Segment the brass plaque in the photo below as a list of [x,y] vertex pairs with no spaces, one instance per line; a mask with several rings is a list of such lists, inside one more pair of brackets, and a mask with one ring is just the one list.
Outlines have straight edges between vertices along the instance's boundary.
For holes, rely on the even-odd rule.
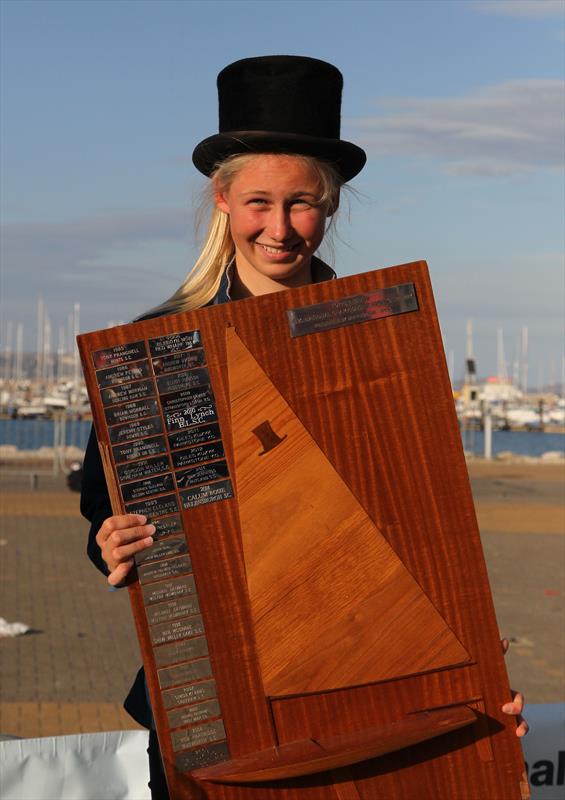
[[161,583],[152,584],[148,586],[142,587],[142,592],[145,606],[190,595],[196,594],[196,588],[193,576],[190,575],[185,578]]
[[168,719],[169,728],[178,728],[183,726],[201,723],[221,715],[220,705],[217,699],[212,700],[194,705],[169,711],[167,715]]
[[174,751],[186,749],[203,745],[225,739],[226,734],[222,720],[216,720],[216,721],[199,725],[185,730],[176,731],[171,733],[171,738]]
[[[165,669],[159,669],[158,674],[159,684],[162,689],[166,689],[199,680],[212,677],[211,665],[208,658],[203,658],[198,660],[169,667]],[[154,653],[164,650],[166,648],[157,648]],[[200,640],[192,640],[192,644],[199,641]]]
[[178,772],[188,772],[229,759],[229,750],[226,742],[220,742],[209,746],[184,752],[176,756],[175,761],[175,765]]
[[137,565],[145,564],[151,562],[158,561],[164,558],[185,554],[188,550],[188,546],[184,536],[172,536],[172,537],[157,540],[153,545],[135,554],[134,558]]
[[[183,661],[191,661],[204,669],[202,661],[193,662],[193,659],[202,658],[208,654],[208,646],[205,636],[194,638],[154,648],[154,653],[156,664],[161,667],[168,666]],[[184,680],[176,681],[182,683],[197,679],[193,677],[188,677]],[[211,677],[211,673],[206,672],[202,677]]]
[[172,619],[197,614],[199,611],[199,603],[196,595],[189,596],[171,600],[155,605],[149,606],[145,609],[147,618],[150,625],[154,625]]
[[142,585],[191,573],[192,569],[191,558],[187,555],[183,555],[178,557],[172,558],[154,563],[146,564],[142,564],[138,569],[138,575]]
[[214,680],[210,680],[202,682],[191,684],[162,692],[162,697],[165,708],[170,709],[179,706],[183,706],[216,697],[216,684]]
[[151,640],[153,645],[159,645],[191,637],[201,636],[204,632],[204,627],[201,615],[169,621],[150,627]]

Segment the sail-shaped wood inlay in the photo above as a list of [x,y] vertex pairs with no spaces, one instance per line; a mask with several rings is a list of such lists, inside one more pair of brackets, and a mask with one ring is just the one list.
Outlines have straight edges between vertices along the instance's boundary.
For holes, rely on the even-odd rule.
[[386,680],[468,662],[469,654],[387,542],[343,480],[235,332],[227,328],[227,349],[235,475],[246,572],[258,653],[266,694],[273,696],[317,692]]

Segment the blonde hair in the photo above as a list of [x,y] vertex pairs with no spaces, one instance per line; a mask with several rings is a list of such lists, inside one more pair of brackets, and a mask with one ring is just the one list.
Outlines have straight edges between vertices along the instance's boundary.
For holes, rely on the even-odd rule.
[[[214,206],[204,243],[200,254],[193,267],[177,290],[165,301],[142,316],[161,315],[193,310],[207,305],[218,292],[223,273],[235,256],[235,248],[230,231],[229,215]],[[319,205],[327,205],[331,214],[337,208],[340,190],[344,182],[335,166],[311,156],[289,153],[292,157],[300,160],[314,171],[319,181],[322,192],[319,201]],[[221,187],[221,191],[227,191],[240,170],[260,154],[245,154],[232,155],[220,163],[211,175],[203,205],[207,207],[213,203],[215,187]]]

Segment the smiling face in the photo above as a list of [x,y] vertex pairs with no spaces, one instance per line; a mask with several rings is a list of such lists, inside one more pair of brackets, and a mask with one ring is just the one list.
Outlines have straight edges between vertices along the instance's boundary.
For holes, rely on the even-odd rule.
[[236,280],[234,288],[238,296],[258,295],[305,284],[311,282],[310,264],[311,258],[323,239],[328,211],[328,202],[321,201],[323,191],[320,180],[313,167],[301,159],[288,155],[263,154],[255,156],[242,166],[227,189],[216,188],[215,201],[218,208],[230,216],[230,228],[236,251]]

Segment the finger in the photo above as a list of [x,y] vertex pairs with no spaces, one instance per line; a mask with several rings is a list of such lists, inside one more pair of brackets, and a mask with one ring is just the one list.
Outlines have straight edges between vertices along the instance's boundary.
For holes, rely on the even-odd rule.
[[155,526],[151,524],[139,527],[122,529],[113,531],[101,545],[102,552],[108,552],[114,548],[123,546],[144,538],[151,536],[155,533]]
[[508,651],[510,646],[510,642],[507,638],[503,638],[502,640],[501,638],[501,644],[503,655],[505,655]]
[[[114,563],[114,565],[130,560],[138,552],[152,545],[155,540],[150,536],[144,536],[144,539],[135,539],[132,541],[129,540],[121,543],[110,550],[109,556]],[[147,526],[153,528],[154,533],[154,526]]]
[[133,565],[133,559],[132,559],[118,565],[110,574],[107,580],[110,585],[115,586],[123,582],[127,576],[131,569]]
[[516,735],[520,738],[526,735],[529,731],[529,725],[525,719],[519,718],[519,723],[516,729]]
[[116,515],[106,519],[101,526],[96,537],[99,544],[103,543],[116,531],[131,528],[138,526],[145,525],[147,518],[143,515],[127,514],[125,515]]
[[525,701],[524,695],[518,692],[513,692],[513,698],[512,702],[507,703],[502,706],[502,711],[507,714],[514,715],[520,715],[522,712],[524,707]]

